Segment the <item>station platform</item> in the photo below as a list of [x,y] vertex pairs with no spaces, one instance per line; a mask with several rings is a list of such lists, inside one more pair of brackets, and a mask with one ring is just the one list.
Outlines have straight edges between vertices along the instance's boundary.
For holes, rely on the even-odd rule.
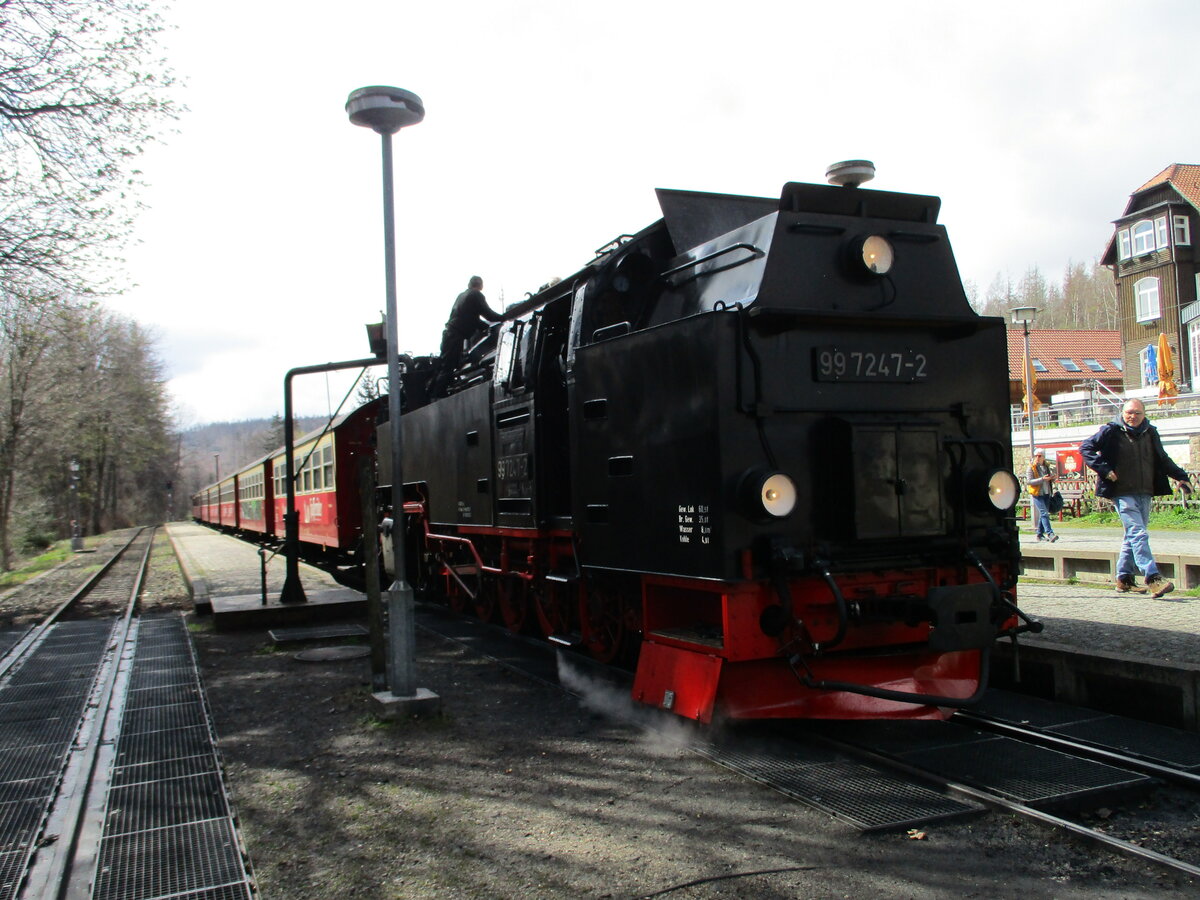
[[303,563],[299,565],[300,579],[307,602],[283,604],[280,599],[286,573],[286,561],[282,554],[274,556],[266,565],[265,603],[263,585],[263,560],[256,545],[193,522],[172,522],[166,528],[197,612],[212,615],[216,630],[306,624],[366,615],[366,603],[364,594],[341,585],[327,572]]
[[1200,537],[1190,532],[1151,530],[1150,543],[1163,574],[1175,583],[1176,589],[1157,601],[1148,594],[1116,593],[1114,584],[1115,566],[1123,535],[1120,528],[1072,528],[1069,522],[1053,523],[1060,540],[1053,543],[1037,542],[1030,523],[1021,523],[1024,575],[1018,587],[1018,603],[1022,610],[1045,625],[1041,634],[1021,636],[1017,652],[1006,641],[997,646],[992,683],[1096,709],[1200,732],[1200,597],[1192,595],[1200,584]]

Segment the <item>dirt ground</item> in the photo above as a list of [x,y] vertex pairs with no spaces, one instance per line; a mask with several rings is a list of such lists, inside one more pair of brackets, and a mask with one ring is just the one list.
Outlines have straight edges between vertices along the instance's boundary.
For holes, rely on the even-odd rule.
[[[624,696],[596,690],[586,703],[427,632],[418,633],[417,683],[442,698],[442,714],[390,723],[373,716],[367,659],[317,663],[298,661],[295,647],[277,648],[263,631],[216,633],[208,620],[189,617],[231,795],[261,896],[267,900],[353,898],[828,898],[987,897],[1123,898],[1195,896],[1198,888],[1143,865],[1084,847],[1037,826],[1000,814],[925,828],[922,834],[859,835],[827,816],[719,767],[689,750],[676,728],[658,729],[639,719]],[[155,612],[189,608],[185,588],[169,550],[155,556],[142,607]],[[1180,809],[1160,827],[1196,826],[1196,806]]]

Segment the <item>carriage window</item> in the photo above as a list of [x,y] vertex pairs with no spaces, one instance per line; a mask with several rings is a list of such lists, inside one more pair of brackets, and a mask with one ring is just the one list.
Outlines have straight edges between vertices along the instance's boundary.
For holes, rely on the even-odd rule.
[[324,484],[327,489],[333,489],[334,485],[333,466],[333,449],[332,445],[326,445],[323,450],[323,460]]

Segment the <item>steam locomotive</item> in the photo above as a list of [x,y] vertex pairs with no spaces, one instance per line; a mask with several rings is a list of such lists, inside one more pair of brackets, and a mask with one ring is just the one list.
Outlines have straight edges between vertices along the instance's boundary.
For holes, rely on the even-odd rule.
[[[937,718],[976,700],[986,685],[989,654],[996,639],[1036,628],[1014,605],[1019,552],[1013,506],[1020,493],[1011,462],[1005,333],[1002,320],[977,316],[967,302],[935,197],[870,190],[858,186],[874,173],[869,162],[855,161],[830,167],[830,185],[788,183],[778,199],[659,189],[660,221],[606,245],[578,273],[540,288],[468,350],[442,395],[437,358],[412,359],[403,384],[404,544],[409,577],[418,592],[479,616],[584,649],[598,659],[635,665],[634,699],[701,722],[727,718]],[[378,430],[380,489],[390,491],[390,427]]]

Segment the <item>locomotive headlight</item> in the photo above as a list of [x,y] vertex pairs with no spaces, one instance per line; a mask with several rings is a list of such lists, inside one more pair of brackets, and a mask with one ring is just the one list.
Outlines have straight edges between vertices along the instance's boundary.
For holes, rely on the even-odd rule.
[[881,235],[870,235],[863,239],[860,246],[860,258],[863,265],[871,274],[883,275],[889,272],[894,262],[894,250],[890,242]]
[[753,518],[783,518],[789,515],[796,505],[797,494],[795,484],[789,476],[781,472],[763,469],[754,469],[743,476],[739,492],[744,510]]
[[974,472],[968,481],[969,500],[973,506],[982,511],[995,510],[1004,511],[1012,508],[1020,495],[1020,487],[1017,477],[1010,471],[1003,468]]

